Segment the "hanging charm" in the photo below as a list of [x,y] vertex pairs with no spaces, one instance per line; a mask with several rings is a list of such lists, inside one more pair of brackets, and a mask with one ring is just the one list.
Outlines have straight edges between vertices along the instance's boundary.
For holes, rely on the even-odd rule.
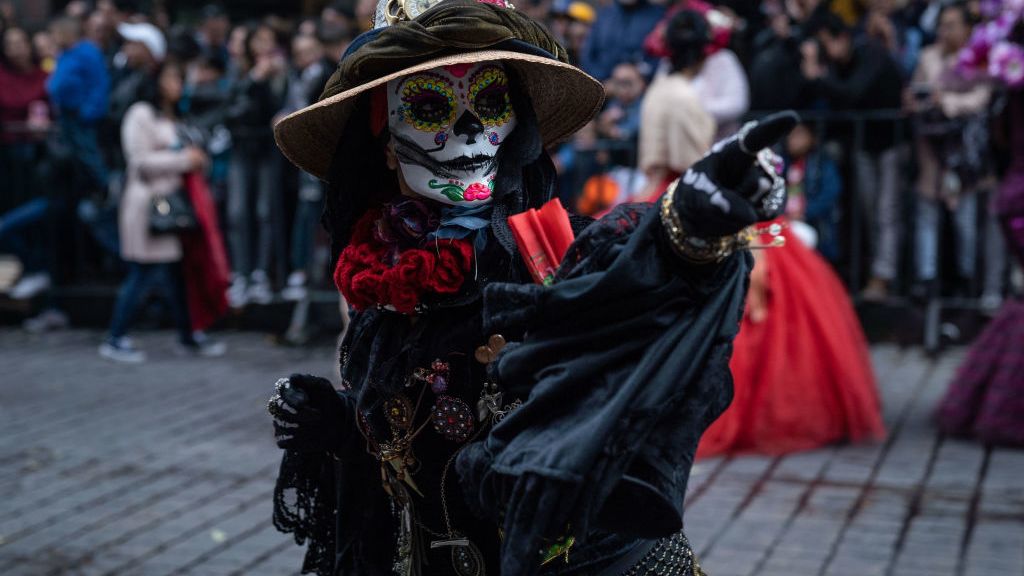
[[455,573],[459,576],[486,576],[486,571],[483,557],[478,547],[466,538],[458,535],[453,535],[453,537],[445,540],[432,541],[430,545],[431,549],[446,547],[451,547],[451,560]]
[[476,350],[474,356],[477,361],[482,364],[489,364],[495,360],[507,343],[504,337],[499,334],[494,334],[489,339],[487,345],[479,346]]
[[433,361],[430,368],[418,368],[413,371],[412,380],[417,381],[424,382],[430,385],[432,390],[436,394],[442,394],[448,391],[448,382],[450,375],[450,365],[446,362],[439,359]]
[[384,406],[385,418],[391,427],[404,431],[409,430],[412,424],[413,412],[413,408],[409,399],[402,395],[397,395],[384,401]]
[[438,397],[433,407],[431,418],[434,430],[446,438],[456,442],[464,442],[472,433],[474,429],[473,413],[467,404],[460,399],[452,396],[443,395]]
[[481,396],[477,403],[477,418],[481,423],[487,418],[500,412],[503,395],[497,385],[491,382],[485,382],[481,392]]

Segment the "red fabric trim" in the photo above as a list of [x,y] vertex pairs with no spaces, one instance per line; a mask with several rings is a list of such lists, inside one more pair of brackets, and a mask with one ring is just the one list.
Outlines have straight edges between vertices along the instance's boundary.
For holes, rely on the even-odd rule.
[[373,89],[370,96],[370,127],[374,136],[379,136],[387,124],[387,99],[386,84]]
[[230,283],[230,269],[223,239],[217,219],[217,211],[205,179],[199,173],[190,173],[184,176],[184,185],[198,221],[199,229],[181,236],[183,251],[183,267],[189,311],[193,330],[205,330],[226,314],[228,307],[226,292]]

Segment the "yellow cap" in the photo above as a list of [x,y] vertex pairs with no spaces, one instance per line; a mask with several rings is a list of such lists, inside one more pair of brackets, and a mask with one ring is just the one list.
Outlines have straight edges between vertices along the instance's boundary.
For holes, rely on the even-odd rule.
[[587,3],[580,1],[574,1],[569,4],[566,13],[570,18],[589,24],[592,24],[596,19],[596,13],[593,7]]

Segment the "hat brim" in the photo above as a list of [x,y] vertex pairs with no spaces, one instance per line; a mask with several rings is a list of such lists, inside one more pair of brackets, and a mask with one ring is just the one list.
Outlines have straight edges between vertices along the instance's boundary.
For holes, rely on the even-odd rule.
[[602,84],[576,67],[550,58],[504,50],[483,50],[435,58],[381,77],[317,102],[283,118],[274,127],[275,140],[285,156],[298,167],[326,181],[339,137],[359,95],[387,82],[415,73],[443,66],[491,61],[501,61],[515,70],[533,105],[543,142],[547,146],[563,141],[588,123],[600,109],[604,99],[604,90]]

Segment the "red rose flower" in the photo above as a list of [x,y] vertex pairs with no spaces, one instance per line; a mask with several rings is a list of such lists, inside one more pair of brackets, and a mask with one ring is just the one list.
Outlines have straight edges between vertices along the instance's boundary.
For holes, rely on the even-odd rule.
[[430,243],[423,248],[408,248],[403,250],[382,241],[374,233],[377,220],[381,218],[381,210],[368,211],[354,226],[351,241],[339,257],[334,274],[335,283],[350,305],[359,310],[380,304],[387,305],[404,314],[413,314],[425,293],[448,294],[459,292],[472,263],[473,249],[469,242],[462,240],[448,240]]
[[371,270],[362,270],[353,275],[348,285],[348,293],[343,292],[347,301],[353,306],[361,309],[366,308],[382,301],[382,298],[385,286],[381,282],[382,279],[380,275]]
[[408,284],[394,283],[389,286],[387,302],[393,306],[396,311],[407,314],[411,314],[415,312],[415,308],[420,300],[420,295],[416,286]]
[[401,253],[399,260],[394,268],[397,274],[398,281],[405,284],[414,284],[421,285],[432,275],[435,264],[435,256],[426,250],[418,249],[410,249]]
[[427,280],[427,286],[438,294],[449,294],[457,292],[462,286],[466,274],[469,270],[472,257],[472,247],[468,242],[457,240],[439,243],[437,257],[433,275]]

